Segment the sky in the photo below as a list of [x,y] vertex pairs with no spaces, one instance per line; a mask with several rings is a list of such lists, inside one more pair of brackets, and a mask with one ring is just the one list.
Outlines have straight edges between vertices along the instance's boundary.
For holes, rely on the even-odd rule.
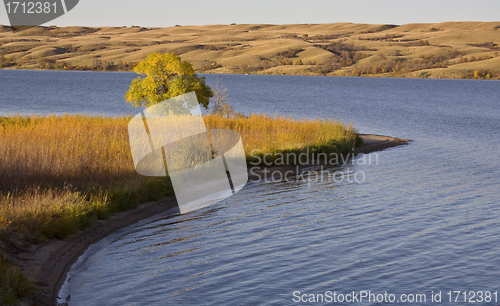
[[[77,6],[66,14],[44,25],[70,26],[74,25],[85,26],[120,26],[169,27],[177,25],[194,25],[242,23],[253,24],[265,23],[270,24],[325,23],[347,22],[360,23],[383,24],[432,23],[451,21],[500,21],[500,0],[345,0],[341,1],[335,0],[256,0],[248,1],[226,0],[186,0],[180,1],[156,0],[80,0]],[[5,7],[0,9],[0,24],[9,25]],[[55,0],[32,0],[36,1],[57,1]]]

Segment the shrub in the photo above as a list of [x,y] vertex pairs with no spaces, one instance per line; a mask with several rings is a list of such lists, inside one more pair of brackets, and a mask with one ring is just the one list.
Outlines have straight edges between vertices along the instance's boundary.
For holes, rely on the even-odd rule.
[[385,36],[377,37],[367,37],[361,38],[363,37],[357,38],[360,40],[379,41],[394,41],[395,38],[399,38],[404,36],[404,34],[386,34]]
[[238,115],[234,110],[234,108],[229,104],[227,100],[228,100],[229,96],[227,88],[223,87],[220,81],[217,81],[215,86],[214,95],[213,109],[211,113],[213,115],[215,115],[228,118],[232,116]]
[[215,61],[211,60],[205,60],[201,62],[200,62],[194,66],[195,70],[198,71],[202,72],[221,67],[222,66]]
[[17,305],[18,300],[22,299],[24,297],[37,292],[31,281],[16,267],[12,263],[6,256],[0,253],[0,305]]
[[408,47],[417,46],[428,46],[429,44],[430,43],[426,40],[417,40],[415,41],[411,41],[407,43],[405,43],[402,45]]
[[278,56],[281,56],[287,58],[292,58],[296,56],[297,54],[298,53],[304,50],[303,48],[294,48],[292,49],[291,49],[284,51],[278,53]]
[[394,28],[399,27],[399,25],[395,25],[387,24],[388,25],[384,25],[378,26],[369,30],[360,32],[360,34],[364,34],[373,33],[379,32]]
[[496,44],[493,42],[484,42],[486,43],[474,44],[469,44],[467,45],[474,46],[484,48],[485,48],[494,49],[492,50],[498,49],[498,44]]

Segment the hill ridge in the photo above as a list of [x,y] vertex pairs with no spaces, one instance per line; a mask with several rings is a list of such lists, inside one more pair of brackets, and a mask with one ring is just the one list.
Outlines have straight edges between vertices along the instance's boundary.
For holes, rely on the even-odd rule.
[[81,26],[63,27],[35,27],[22,32],[13,33],[8,26],[0,26],[0,67],[14,69],[120,70],[131,70],[133,66],[151,52],[174,52],[193,64],[196,72],[217,73],[239,73],[360,76],[385,76],[435,78],[500,78],[500,22],[444,22],[440,23],[413,23],[401,25],[344,23],[318,24],[245,24],[190,26],[179,26],[164,28],[138,27],[85,27]]

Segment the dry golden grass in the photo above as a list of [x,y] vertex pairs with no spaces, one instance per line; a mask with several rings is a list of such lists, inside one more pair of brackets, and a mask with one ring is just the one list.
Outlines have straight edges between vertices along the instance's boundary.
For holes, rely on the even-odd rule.
[[109,118],[78,116],[51,116],[47,117],[12,117],[0,119],[0,168],[2,180],[0,184],[0,190],[21,190],[26,187],[56,187],[61,188],[68,184],[80,189],[92,184],[105,187],[109,182],[124,178],[129,178],[131,173],[135,173],[130,151],[127,145],[128,139],[127,128],[129,118]]
[[127,132],[128,118],[111,118],[80,116],[70,116],[26,117],[15,116],[0,118],[0,230],[9,228],[39,237],[61,238],[85,226],[94,219],[107,217],[110,212],[132,207],[138,203],[126,205],[126,199],[122,202],[109,200],[111,195],[117,196],[125,190],[139,190],[148,180],[136,173],[131,158]]
[[[112,212],[131,208],[149,199],[161,198],[172,191],[168,181],[148,178],[137,174],[134,167],[128,140],[128,117],[111,118],[68,115],[65,116],[0,117],[0,231],[9,229],[23,232],[36,237],[62,238],[97,219],[105,218]],[[308,147],[321,151],[349,153],[356,142],[357,134],[353,127],[336,121],[306,120],[294,120],[280,116],[252,115],[247,118],[228,118],[212,115],[204,117],[207,127],[214,129],[233,129],[241,133],[247,158],[254,149],[262,153],[273,153],[295,151],[299,152]]]
[[104,193],[93,194],[81,192],[70,188],[56,189],[27,188],[21,194],[0,194],[0,232],[10,229],[25,234],[29,237],[38,241],[42,241],[48,238],[63,238],[81,228],[88,226],[95,220],[107,218],[110,214],[110,210],[108,196]]
[[275,115],[273,116],[257,114],[253,114],[246,118],[223,118],[219,116],[205,116],[205,121],[208,127],[214,129],[230,129],[238,131],[241,135],[247,160],[251,157],[252,149],[256,155],[257,152],[264,153],[274,153],[294,151],[298,152],[307,148],[315,148],[319,150],[325,150],[327,146],[333,151],[340,153],[347,153],[355,146],[358,135],[356,131],[352,125],[347,126],[342,122],[331,120],[293,120],[284,116]]
[[135,172],[128,143],[128,134],[127,129],[129,118],[111,118],[80,116],[25,117],[15,116],[0,119],[0,229],[13,229],[37,237],[62,238],[85,226],[94,220],[105,218],[112,212],[133,208],[142,202],[163,197],[172,192],[167,182],[141,176]]
[[[369,68],[384,65],[389,61],[408,62],[413,69],[402,69],[395,72],[378,71],[369,75],[417,77],[424,71],[431,77],[463,77],[478,69],[489,69],[500,74],[500,61],[477,61],[464,67],[455,67],[457,60],[443,61],[444,68],[430,67],[417,67],[413,60],[431,56],[445,56],[451,52],[458,52],[464,57],[483,57],[487,55],[498,59],[500,49],[472,46],[489,42],[500,45],[500,22],[447,22],[431,24],[411,24],[396,26],[345,23],[298,25],[231,25],[185,26],[165,28],[116,27],[89,28],[83,27],[49,28],[36,27],[20,33],[14,33],[5,29],[0,31],[0,52],[5,57],[4,67],[45,68],[45,61],[52,61],[51,67],[67,68],[84,67],[102,69],[105,62],[114,63],[114,69],[129,69],[131,63],[137,63],[151,52],[174,52],[181,55],[182,59],[192,63],[198,72],[223,73],[252,73],[324,75],[358,75],[360,70],[367,72]],[[340,55],[324,49],[327,45],[339,41],[355,47],[364,47],[365,50],[354,51],[369,58],[340,66],[327,66],[332,61],[336,61]],[[296,48],[304,49],[289,59],[279,54]],[[411,45],[424,40],[428,45]]]

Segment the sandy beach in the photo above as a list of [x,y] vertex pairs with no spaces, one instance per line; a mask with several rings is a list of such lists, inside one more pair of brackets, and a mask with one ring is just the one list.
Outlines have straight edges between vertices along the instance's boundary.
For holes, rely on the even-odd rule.
[[[65,280],[66,276],[72,265],[90,245],[99,241],[112,233],[146,219],[176,208],[177,204],[174,198],[166,198],[161,201],[145,203],[136,209],[116,214],[106,220],[98,221],[88,228],[77,233],[64,240],[50,240],[46,244],[29,246],[26,251],[15,255],[16,261],[29,276],[34,280],[36,285],[40,287],[40,292],[24,300],[21,305],[57,305],[57,295]],[[354,150],[354,155],[365,154],[407,144],[410,140],[378,135],[362,134],[364,144]],[[274,174],[297,170],[296,166],[279,167],[267,168],[267,172]],[[262,174],[263,169],[249,174],[249,181],[265,178]],[[308,166],[302,165],[299,170]]]

